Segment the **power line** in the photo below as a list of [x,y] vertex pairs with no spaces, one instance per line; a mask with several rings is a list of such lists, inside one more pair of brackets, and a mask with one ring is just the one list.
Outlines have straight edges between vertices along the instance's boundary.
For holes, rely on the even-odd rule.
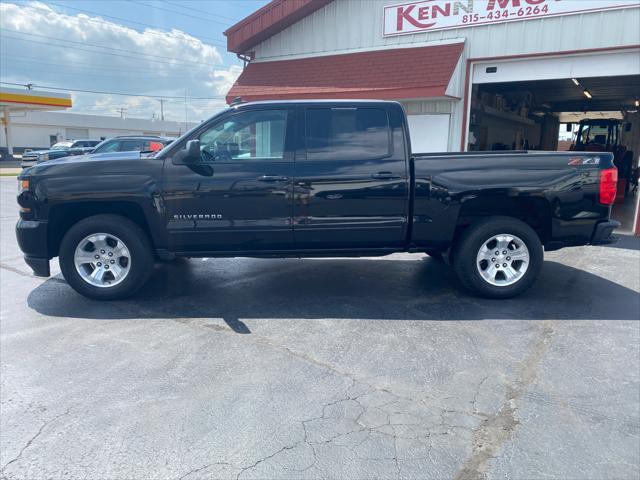
[[[123,71],[123,69],[113,69],[101,67],[95,67],[85,64],[74,64],[70,65],[65,62],[64,66],[60,64],[27,60],[6,55],[2,57],[11,60],[11,63],[15,65],[24,62],[30,65],[46,66],[46,73],[50,73],[57,78],[63,76],[78,78],[78,72],[81,71],[83,78],[90,77],[100,79],[134,80],[148,81],[156,80],[172,83],[185,80],[185,75],[178,72],[158,77],[156,73],[149,69],[132,71],[128,68]],[[7,76],[5,72],[0,72],[0,79]],[[100,69],[93,72],[87,72],[95,69]]]
[[[60,76],[72,77],[76,80],[79,76],[79,69],[83,70],[81,73],[83,78],[87,77],[91,77],[99,79],[111,79],[141,81],[148,81],[159,80],[153,71],[146,70],[147,75],[132,74],[129,69],[121,70],[115,70],[103,69],[103,72],[96,72],[92,73],[86,72],[87,69],[91,70],[95,67],[88,65],[65,65],[65,68],[61,70],[54,68],[48,67],[45,72],[53,74],[51,76],[58,80]],[[184,74],[178,72],[174,72],[170,75],[164,75],[160,77],[163,82],[174,86],[178,81],[182,85],[185,78]],[[44,62],[24,60],[25,59],[10,60],[13,63],[26,62],[32,65],[51,65],[55,67],[61,67],[61,65]],[[10,79],[12,76],[7,76],[4,72],[0,74],[0,79],[5,78]],[[142,70],[136,70],[136,72],[145,72]],[[10,58],[10,56],[5,56],[2,58]],[[68,70],[73,68],[73,72]],[[67,80],[62,80],[63,84]]]
[[185,9],[191,11],[211,16],[226,19],[231,21],[236,22],[240,21],[240,19],[229,17],[223,15],[211,13],[204,10],[199,9],[191,7],[184,6],[183,4],[176,3],[168,0],[164,0],[164,3],[168,4]]
[[[18,63],[23,62],[31,64],[45,65],[62,68],[62,72],[66,71],[70,68],[83,68],[83,75],[90,75],[92,74],[86,73],[87,69],[94,71],[100,71],[111,72],[120,76],[125,75],[129,77],[129,72],[146,73],[157,79],[156,72],[148,68],[136,68],[128,66],[125,69],[95,65],[85,62],[76,62],[64,59],[64,63],[56,63],[43,61],[36,57],[21,57],[3,54],[1,58],[11,59],[11,63]],[[176,72],[182,79],[186,75],[181,72]],[[170,78],[170,76],[162,75],[162,78]],[[148,76],[138,78],[149,78]],[[47,69],[47,71],[52,70],[56,69]],[[204,64],[201,68],[205,68]]]
[[[142,59],[139,57],[114,53],[103,51],[86,49],[75,47],[73,48],[77,51],[83,51],[95,54],[107,55],[116,57],[133,59],[138,61]],[[5,38],[50,46],[51,47],[60,47],[67,48],[69,45],[53,44],[49,42],[28,39],[4,34],[2,36]],[[170,65],[188,65],[180,61],[172,62],[150,59],[149,58],[145,61],[156,63]],[[205,64],[197,62],[189,62],[199,65],[205,65]]]
[[[107,80],[111,82],[119,80],[149,83],[150,82],[158,79],[154,78],[150,75],[145,76],[139,75],[124,75],[116,73],[103,72],[95,73],[80,73],[78,70],[70,71],[51,70],[47,69],[47,73],[52,74],[45,77],[39,76],[36,78],[43,78],[56,80],[63,84],[68,82],[68,78],[78,79],[79,77],[91,81],[94,85],[97,81],[92,79]],[[182,85],[181,78],[178,74],[170,76],[162,77],[162,81],[167,85],[174,85],[178,84]],[[0,79],[11,79],[17,75],[9,75],[0,73]],[[30,77],[33,74],[26,74]],[[62,77],[67,77],[67,79],[62,79]],[[160,86],[164,86],[161,82]]]
[[142,1],[136,0],[129,0],[138,4],[151,8],[168,12],[203,21],[211,22],[226,26],[229,23],[216,20],[203,19],[202,16],[198,16],[189,14],[175,10],[162,7],[146,3]]
[[[67,9],[87,14],[108,18],[122,22],[138,25],[153,29],[153,30],[145,32],[163,37],[167,34],[157,32],[158,28],[157,26],[141,22],[130,20],[93,11],[84,9],[81,9],[60,4],[53,2],[47,2],[48,5],[53,5],[63,9]],[[219,46],[226,47],[226,43],[220,40],[215,38],[192,34],[187,32],[183,33],[198,39],[206,39]],[[91,17],[87,20],[99,23],[120,26],[111,22],[105,21],[98,18],[93,18]]]
[[[48,62],[40,57],[26,56],[17,56],[6,54],[0,50],[0,54],[3,59],[11,59],[12,62],[23,62],[41,65],[46,65],[63,68],[65,70],[69,67],[81,67],[86,71],[87,69],[99,71],[105,71],[117,73],[121,75],[131,72],[138,72],[152,74],[156,79],[157,75],[156,72],[147,67],[137,68],[133,66],[127,65],[125,69],[117,67],[107,67],[103,65],[96,65],[86,61],[76,61],[64,59],[64,63],[58,62]],[[176,72],[180,77],[184,78],[186,72]],[[195,66],[188,72],[199,70]],[[208,65],[204,64],[200,68],[210,68]],[[164,73],[161,77],[164,78],[170,77]],[[223,68],[224,64],[218,67]]]
[[[54,90],[82,93],[105,94],[112,95],[116,95],[134,97],[142,97],[160,99],[179,99],[183,100],[186,98],[184,95],[180,96],[156,95],[114,92],[68,88],[56,87],[32,84],[25,84],[0,81],[1,84],[26,87],[30,85],[33,87]],[[186,97],[190,100],[218,100],[223,99],[226,97],[221,95],[220,96],[210,97]]]
[[85,42],[81,42],[38,34],[16,30],[8,29],[4,27],[0,27],[0,30],[8,31],[22,35],[38,37],[56,41],[78,45],[83,45],[91,47],[100,48],[112,51],[123,52],[144,57],[149,57],[160,58],[166,61],[162,62],[167,64],[166,60],[174,60],[180,63],[190,63],[200,65],[206,65],[202,62],[200,62],[185,60],[181,60],[174,57],[169,57],[157,55],[117,48],[104,46]]

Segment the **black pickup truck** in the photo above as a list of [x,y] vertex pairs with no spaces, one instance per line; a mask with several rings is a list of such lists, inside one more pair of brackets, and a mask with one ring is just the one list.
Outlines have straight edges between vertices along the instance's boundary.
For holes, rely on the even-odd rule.
[[137,151],[55,160],[27,169],[19,177],[20,219],[16,227],[19,244],[36,276],[50,276],[49,260],[57,255],[64,278],[81,294],[96,299],[116,299],[132,295],[149,279],[154,260],[181,257],[302,257],[379,256],[397,252],[423,252],[448,259],[464,287],[486,297],[503,298],[519,294],[534,282],[543,264],[543,251],[570,246],[613,242],[612,231],[620,224],[608,218],[615,195],[617,173],[610,153],[576,152],[412,153],[405,114],[400,103],[377,101],[282,101],[236,104],[199,125],[152,158],[141,158]]

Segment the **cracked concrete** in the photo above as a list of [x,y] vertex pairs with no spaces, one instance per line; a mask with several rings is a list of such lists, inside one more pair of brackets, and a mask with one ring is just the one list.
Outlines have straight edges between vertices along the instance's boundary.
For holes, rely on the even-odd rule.
[[52,478],[123,479],[443,479],[553,478],[570,479],[638,479],[640,459],[640,243],[628,238],[624,248],[581,248],[548,254],[541,281],[525,296],[501,302],[479,300],[459,291],[449,271],[420,255],[396,255],[380,259],[338,260],[194,260],[159,266],[148,288],[133,300],[108,304],[88,301],[75,294],[58,275],[48,280],[33,278],[19,256],[12,229],[14,183],[0,180],[0,477],[7,480]]
[[[322,478],[331,478],[332,458],[338,450],[345,467],[364,462],[377,463],[380,468],[386,463],[387,473],[392,466],[395,471],[393,478],[416,478],[417,470],[407,477],[403,476],[403,465],[419,460],[430,461],[429,454],[432,447],[432,436],[450,434],[448,425],[443,424],[441,415],[437,415],[424,401],[400,397],[386,390],[379,390],[369,385],[363,385],[354,380],[343,397],[323,405],[320,415],[300,421],[304,434],[302,439],[291,445],[286,446],[242,469],[236,478],[267,478],[279,471],[278,477],[282,476],[282,470],[294,472],[293,479],[312,470]],[[312,461],[302,468],[296,463],[297,468],[287,468],[276,458],[294,449],[305,449],[312,454]],[[265,464],[276,462],[277,467]]]
[[[519,401],[526,392],[528,387],[535,381],[538,367],[552,340],[554,321],[544,321],[539,323],[540,333],[533,349],[522,363],[520,372],[511,384],[507,385],[505,397],[496,414],[487,415],[478,429],[474,430],[473,441],[473,454],[464,463],[460,471],[456,476],[456,480],[481,480],[485,478],[485,471],[489,460],[493,458],[502,445],[507,441],[519,423],[515,416]],[[477,396],[473,399],[474,411],[477,411],[475,407]],[[484,378],[477,389],[479,389],[488,377]]]
[[65,410],[67,411],[55,416],[49,420],[45,421],[38,430],[26,443],[19,451],[17,456],[9,461],[4,465],[0,469],[0,475],[3,475],[6,469],[12,464],[19,461],[24,453],[31,445],[42,433],[45,428],[60,418],[70,413],[70,409]]

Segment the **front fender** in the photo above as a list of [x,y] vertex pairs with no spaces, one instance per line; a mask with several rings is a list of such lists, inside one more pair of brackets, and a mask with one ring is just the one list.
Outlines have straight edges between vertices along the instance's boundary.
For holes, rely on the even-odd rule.
[[82,161],[64,160],[60,163],[49,166],[45,164],[35,167],[29,176],[32,183],[29,195],[29,201],[34,207],[34,219],[48,222],[51,228],[64,230],[72,222],[90,215],[100,213],[111,213],[120,214],[145,223],[145,227],[157,248],[163,248],[166,244],[166,236],[163,220],[164,215],[160,193],[160,181],[163,162],[155,159],[138,159],[130,161]]

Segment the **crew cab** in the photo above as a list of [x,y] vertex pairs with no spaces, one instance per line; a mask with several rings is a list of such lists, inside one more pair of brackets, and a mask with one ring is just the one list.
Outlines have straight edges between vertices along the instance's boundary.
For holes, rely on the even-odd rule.
[[82,155],[91,151],[102,141],[99,140],[75,140],[71,141],[64,141],[56,143],[49,150],[40,150],[30,151],[23,154],[21,164],[21,168],[27,168],[34,165],[39,162],[51,160],[68,156]]
[[49,260],[58,255],[63,278],[79,293],[95,299],[118,299],[134,294],[150,277],[154,260],[181,257],[301,257],[380,256],[398,252],[424,252],[435,257],[444,256],[453,267],[463,287],[485,297],[507,298],[526,290],[538,276],[543,263],[543,250],[614,242],[612,231],[620,225],[609,218],[618,175],[609,152],[412,153],[405,114],[400,103],[383,101],[320,101],[259,102],[235,104],[183,135],[153,158],[142,158],[138,152],[95,155],[47,162],[24,171],[19,177],[20,219],[16,227],[18,242],[36,276],[49,276]]

